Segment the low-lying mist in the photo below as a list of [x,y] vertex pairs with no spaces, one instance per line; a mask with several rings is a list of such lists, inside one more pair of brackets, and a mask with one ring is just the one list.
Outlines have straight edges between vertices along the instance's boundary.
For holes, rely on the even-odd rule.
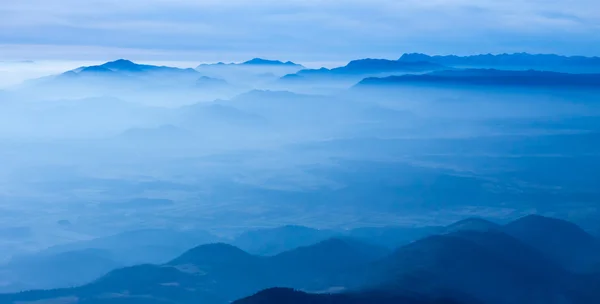
[[[600,215],[597,202],[600,197],[597,173],[600,169],[600,87],[590,86],[480,84],[464,83],[449,86],[430,81],[414,83],[361,83],[363,78],[410,74],[419,75],[448,68],[439,64],[385,67],[384,63],[366,66],[354,63],[340,69],[307,71],[299,64],[255,59],[244,63],[204,65],[189,68],[139,64],[123,60],[61,71],[25,82],[0,90],[0,261],[14,261],[53,246],[65,246],[134,231],[155,229],[163,231],[165,240],[185,232],[195,240],[230,238],[251,228],[297,225],[328,229],[343,229],[377,226],[441,226],[472,215],[506,221],[532,212],[574,220],[588,230],[600,230],[594,218]],[[189,248],[188,240],[157,251],[154,262]],[[0,277],[9,292],[25,288],[10,280],[10,270]],[[97,251],[93,255],[116,268]],[[41,284],[33,287],[60,287]],[[210,236],[194,232],[210,231]]]

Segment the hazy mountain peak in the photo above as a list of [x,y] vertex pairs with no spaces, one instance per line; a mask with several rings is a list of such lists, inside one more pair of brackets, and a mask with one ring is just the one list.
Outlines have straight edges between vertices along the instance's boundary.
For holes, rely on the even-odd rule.
[[551,259],[563,266],[572,270],[589,271],[592,266],[600,262],[600,241],[575,224],[563,220],[536,215],[530,215],[514,221],[504,226],[504,231],[524,242],[529,244],[548,255]]
[[401,61],[427,61],[431,59],[431,56],[421,53],[405,53],[398,59]]
[[315,263],[318,261],[332,263],[341,262],[342,259],[348,259],[358,261],[371,261],[383,257],[389,253],[388,249],[358,240],[346,237],[332,237],[311,245],[304,246],[284,252],[275,256],[276,259],[283,260],[287,259],[300,261],[306,259]]
[[277,60],[271,60],[259,58],[254,58],[252,59],[242,63],[244,65],[275,65],[296,66],[300,66],[300,65],[290,61],[284,62]]
[[141,65],[125,59],[118,59],[118,60],[107,62],[99,66],[113,71],[130,72],[139,72],[149,68],[152,68],[154,66],[149,66]]
[[118,59],[116,60],[107,62],[102,65],[103,66],[122,67],[126,67],[137,66],[138,64],[126,59]]
[[507,227],[515,229],[518,228],[537,229],[535,230],[548,229],[552,229],[550,231],[560,229],[564,231],[568,231],[573,233],[582,234],[588,235],[584,230],[575,224],[561,219],[548,217],[540,215],[532,214],[518,219],[506,225]]
[[200,76],[196,81],[196,85],[198,86],[207,87],[211,87],[228,85],[227,81],[221,78],[212,77],[206,76]]
[[219,263],[228,263],[243,262],[254,257],[253,256],[235,246],[224,243],[214,243],[212,244],[202,245],[189,250],[168,264],[172,265],[189,264],[200,265],[208,263],[212,264]]
[[475,218],[470,218],[459,221],[450,225],[446,227],[447,232],[468,231],[483,231],[496,230],[501,227],[497,224],[482,218],[473,217]]

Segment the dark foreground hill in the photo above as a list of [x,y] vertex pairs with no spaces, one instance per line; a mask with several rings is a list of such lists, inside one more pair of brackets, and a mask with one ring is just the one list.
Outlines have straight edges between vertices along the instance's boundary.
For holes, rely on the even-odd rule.
[[365,285],[372,285],[371,289],[384,290],[390,292],[408,291],[441,297],[447,297],[463,300],[475,299],[487,303],[546,303],[558,303],[566,298],[568,303],[584,303],[576,302],[577,294],[573,286],[569,286],[574,279],[570,274],[559,267],[546,261],[541,254],[504,233],[471,231],[430,237],[401,248],[386,258],[377,262],[368,270],[370,274],[366,276]]
[[235,301],[234,304],[279,304],[283,303],[288,304],[377,304],[454,304],[459,302],[447,299],[426,299],[422,297],[418,297],[402,296],[390,294],[369,292],[365,293],[331,294],[310,294],[292,289],[282,288],[274,288],[262,291],[252,296]]
[[[308,294],[287,289],[270,289],[239,301],[235,303],[327,303],[442,303],[453,301],[460,303],[489,303],[493,304],[532,303],[563,303],[578,304],[597,303],[600,299],[600,294],[597,290],[600,283],[598,274],[576,274],[567,270],[553,260],[552,255],[541,251],[538,246],[532,246],[504,232],[505,227],[480,219],[468,219],[449,226],[444,234],[428,237],[399,248],[391,254],[374,262],[360,272],[348,272],[349,277],[360,277],[363,281],[346,280],[346,291],[341,294]],[[570,225],[563,221],[544,218],[542,219],[556,223],[547,227],[549,233],[563,234],[562,230]],[[536,231],[538,224],[525,217],[518,222],[531,223],[530,229]],[[413,298],[414,294],[423,296]]]
[[568,269],[579,272],[585,272],[596,271],[595,265],[600,265],[600,240],[585,231],[573,223],[557,219],[534,215],[530,215],[507,224],[504,229],[507,233],[542,252],[550,259],[560,265]]

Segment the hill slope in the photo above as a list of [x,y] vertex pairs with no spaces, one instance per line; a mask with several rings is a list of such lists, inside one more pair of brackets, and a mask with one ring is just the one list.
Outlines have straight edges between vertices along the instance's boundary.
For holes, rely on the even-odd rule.
[[594,269],[594,265],[600,265],[600,240],[589,234],[575,224],[563,220],[534,215],[530,215],[507,224],[503,229],[508,233],[518,239],[536,248],[557,263],[567,268],[583,272],[588,272]]
[[487,303],[505,304],[510,303],[559,303],[564,300],[568,303],[576,303],[578,294],[575,289],[573,276],[561,268],[545,260],[542,254],[506,234],[495,232],[483,232],[469,231],[445,235],[429,237],[401,248],[388,257],[375,263],[371,269],[367,281],[374,290],[384,290],[390,292],[408,291],[442,297],[450,297],[460,300],[470,300],[474,299]]
[[194,303],[226,303],[270,287],[282,285],[286,287],[320,290],[328,289],[337,279],[336,275],[344,273],[348,264],[365,265],[384,254],[386,250],[357,242],[331,240],[319,244],[297,249],[272,257],[264,257],[251,255],[233,246],[225,244],[212,244],[199,246],[188,251],[164,265],[141,265],[123,268],[113,271],[92,283],[77,288],[27,292],[10,295],[0,295],[0,303],[9,303],[16,301],[46,300],[69,297],[75,297],[89,301],[100,300],[107,297],[122,300],[126,298],[134,302],[142,296],[152,300],[163,300],[181,304]]
[[291,289],[281,288],[274,288],[262,291],[252,296],[232,302],[235,304],[279,304],[283,303],[290,304],[378,304],[451,304],[457,302],[450,300],[432,300],[416,297],[394,295],[375,293],[332,294],[310,294]]

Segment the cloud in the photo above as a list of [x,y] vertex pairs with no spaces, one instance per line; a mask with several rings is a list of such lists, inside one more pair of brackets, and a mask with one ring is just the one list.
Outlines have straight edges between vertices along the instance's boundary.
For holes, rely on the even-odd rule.
[[[142,57],[155,56],[147,53],[183,53],[193,57],[193,53],[223,52],[229,54],[258,54],[269,53],[290,58],[310,58],[329,61],[335,56],[347,58],[365,56],[395,57],[406,51],[420,51],[432,53],[467,53],[520,51],[595,54],[600,53],[600,0],[575,0],[567,2],[555,0],[428,0],[345,0],[287,0],[226,1],[158,0],[20,0],[3,4],[0,8],[0,42],[27,49],[27,45],[84,46],[88,51],[92,48],[132,49],[147,50],[138,54]],[[43,52],[30,52],[24,52],[33,57],[44,56]]]

